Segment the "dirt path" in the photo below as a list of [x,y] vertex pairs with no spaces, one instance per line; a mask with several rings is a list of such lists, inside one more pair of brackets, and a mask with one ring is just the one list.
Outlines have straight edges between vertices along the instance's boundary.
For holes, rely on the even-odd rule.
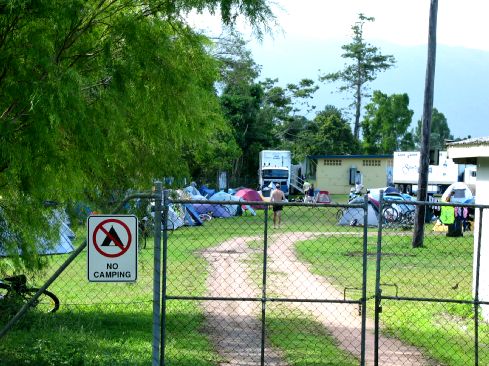
[[[220,355],[226,361],[220,364],[221,366],[236,365],[244,366],[261,365],[261,324],[260,320],[261,302],[255,301],[205,301],[203,305],[206,315],[206,330],[210,335],[215,348]],[[211,268],[210,275],[207,282],[208,296],[232,298],[261,298],[261,293],[250,277],[249,273],[255,269],[256,263],[251,263],[251,255],[255,252],[249,248],[248,242],[262,240],[258,237],[248,237],[232,239],[223,243],[217,247],[211,248],[203,252],[204,257],[209,261]],[[265,345],[265,365],[276,366],[288,366],[281,358],[279,351]]]
[[[207,329],[219,354],[226,360],[222,365],[260,365],[261,349],[261,325],[260,320],[261,303],[250,301],[206,301],[204,305],[207,322]],[[294,250],[294,242],[308,239],[318,235],[311,233],[285,233],[272,235],[269,241],[268,282],[271,286],[267,291],[288,298],[343,300],[343,294],[323,278],[312,274],[308,266],[298,260]],[[260,291],[250,277],[251,273],[256,270],[256,263],[251,263],[251,256],[255,251],[249,248],[249,242],[262,240],[258,237],[234,238],[202,253],[209,262],[212,268],[207,284],[208,296],[236,298],[261,298]],[[353,304],[317,303],[288,303],[288,306],[299,310],[322,324],[337,341],[340,348],[350,353],[359,359],[361,350],[361,317],[358,313],[358,305]],[[393,338],[380,335],[379,342],[381,348],[379,365],[407,366],[435,365],[422,355],[420,351]],[[374,355],[374,325],[372,320],[367,320],[366,365],[373,365]],[[270,366],[286,366],[278,350],[265,346],[265,365]]]

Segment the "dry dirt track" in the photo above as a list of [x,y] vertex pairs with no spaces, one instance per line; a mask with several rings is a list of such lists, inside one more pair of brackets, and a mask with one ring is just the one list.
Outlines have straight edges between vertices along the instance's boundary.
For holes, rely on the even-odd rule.
[[[220,365],[260,365],[261,355],[261,324],[260,319],[261,303],[254,301],[205,301],[204,306],[207,322],[206,328],[216,349],[225,361]],[[287,298],[326,299],[343,299],[343,293],[330,284],[323,278],[312,274],[307,265],[298,260],[294,250],[294,243],[310,238],[318,234],[306,233],[280,233],[271,235],[269,241],[268,282],[272,285],[267,291]],[[252,263],[252,255],[256,251],[250,248],[249,243],[262,238],[244,237],[232,239],[203,252],[204,257],[209,261],[211,270],[207,284],[208,296],[232,298],[261,298],[261,290],[256,286],[257,280],[252,278],[252,271],[256,272],[257,263]],[[360,360],[361,318],[358,313],[358,306],[354,304],[345,304],[289,303],[289,307],[296,309],[321,323],[336,340],[340,347]],[[379,365],[405,366],[436,365],[421,354],[419,350],[396,339],[381,335],[379,341],[382,346],[379,358]],[[265,344],[265,366],[287,366],[279,351]],[[374,353],[373,320],[367,320],[366,365],[373,365]]]

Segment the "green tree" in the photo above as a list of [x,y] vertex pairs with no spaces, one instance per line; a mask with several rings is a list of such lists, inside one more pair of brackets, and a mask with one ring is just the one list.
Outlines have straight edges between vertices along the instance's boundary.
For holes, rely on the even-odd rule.
[[40,263],[36,253],[40,245],[51,246],[56,239],[56,230],[51,223],[52,210],[44,206],[46,199],[64,204],[69,201],[100,197],[130,188],[147,188],[155,177],[187,175],[190,169],[189,155],[202,160],[206,154],[205,144],[227,130],[213,86],[219,77],[217,61],[207,53],[211,42],[178,20],[178,14],[194,8],[214,10],[221,9],[224,23],[233,24],[236,13],[242,13],[255,25],[271,16],[265,1],[246,0],[224,1],[163,1],[55,0],[51,1],[5,0],[0,10],[0,243],[9,254],[16,255],[20,249],[24,255],[14,263],[19,267],[34,268]]
[[315,106],[310,104],[310,101],[319,87],[310,79],[301,79],[298,84],[289,83],[284,87],[278,86],[278,79],[267,79],[260,84],[263,86],[265,95],[262,110],[262,115],[273,123],[280,145],[274,148],[287,149],[292,149],[300,133],[305,127],[308,121],[303,114],[308,113],[315,109]]
[[255,63],[245,41],[239,33],[232,32],[227,36],[220,39],[215,53],[221,62],[221,70],[222,78],[219,86],[221,103],[225,117],[232,127],[234,132],[234,137],[239,147],[240,152],[235,158],[231,177],[236,184],[249,184],[255,181],[258,162],[259,151],[266,149],[288,149],[293,150],[298,134],[304,127],[304,117],[299,114],[304,110],[308,111],[314,108],[309,102],[318,88],[312,80],[308,79],[301,80],[296,84],[288,84],[284,87],[279,85],[278,79],[266,79],[260,82],[256,80],[260,75],[260,66]]
[[[431,149],[443,150],[445,145],[445,140],[450,140],[454,139],[452,134],[450,133],[450,129],[448,126],[447,120],[443,113],[439,112],[436,108],[433,108],[431,122],[431,128],[429,141]],[[422,121],[418,120],[415,136],[415,139],[418,146],[419,147],[421,143],[421,135]]]
[[342,116],[341,111],[335,107],[329,105],[317,114],[313,121],[302,135],[301,141],[301,145],[306,155],[325,154],[350,154],[358,152],[359,145],[354,138],[348,123],[346,119]]
[[374,17],[367,17],[360,13],[358,17],[358,21],[352,26],[353,34],[352,42],[341,47],[345,51],[342,55],[343,58],[352,62],[345,64],[345,68],[340,71],[324,75],[319,78],[322,81],[334,82],[339,81],[344,84],[338,88],[340,92],[353,92],[353,101],[352,105],[355,109],[355,118],[353,132],[355,139],[359,140],[360,132],[360,117],[363,98],[368,96],[367,84],[375,80],[378,72],[387,70],[394,65],[396,59],[391,55],[385,55],[381,54],[378,48],[366,43],[363,37],[363,27],[366,22],[374,21]]
[[412,134],[408,130],[412,120],[413,111],[409,109],[409,98],[407,94],[394,94],[389,96],[379,91],[374,91],[371,102],[365,108],[366,112],[362,123],[363,133],[363,147],[365,151],[370,154],[389,154],[399,150],[407,149],[414,147]]
[[225,118],[232,128],[235,140],[239,149],[235,155],[231,175],[232,182],[237,185],[246,184],[252,180],[255,181],[258,162],[258,152],[270,145],[275,140],[273,122],[262,115],[261,111],[264,98],[264,89],[256,80],[260,72],[260,68],[254,61],[250,51],[246,48],[246,43],[240,34],[232,32],[227,36],[220,40],[216,54],[221,63],[220,101]]

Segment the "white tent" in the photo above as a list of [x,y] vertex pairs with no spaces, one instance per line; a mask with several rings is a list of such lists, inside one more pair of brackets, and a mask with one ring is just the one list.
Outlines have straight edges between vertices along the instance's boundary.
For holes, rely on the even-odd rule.
[[[357,207],[346,207],[343,211],[342,215],[339,219],[338,225],[342,225],[343,226],[347,225],[354,226],[363,226],[364,220],[364,209]],[[370,199],[368,203],[367,222],[367,226],[378,226],[378,211],[373,202]],[[353,200],[349,202],[352,204],[356,204],[363,203],[364,197],[358,197]]]
[[442,202],[446,202],[447,198],[454,192],[450,202],[464,203],[471,199],[475,198],[474,197],[468,186],[463,182],[455,182],[448,187],[442,195]]

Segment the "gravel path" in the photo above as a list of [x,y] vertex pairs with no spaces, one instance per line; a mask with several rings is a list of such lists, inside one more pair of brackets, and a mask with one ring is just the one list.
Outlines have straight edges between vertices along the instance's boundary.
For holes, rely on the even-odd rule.
[[[261,301],[204,301],[204,308],[207,320],[205,329],[210,335],[215,348],[225,361],[220,366],[239,365],[245,366],[260,365],[261,355],[261,324],[260,319]],[[322,277],[312,274],[308,266],[297,259],[294,248],[294,243],[319,235],[311,233],[281,233],[272,235],[269,240],[268,281],[269,285],[268,293],[278,294],[285,298],[320,299],[342,300],[344,294]],[[262,241],[261,237],[243,237],[230,240],[203,252],[203,256],[209,261],[211,269],[207,284],[208,296],[232,298],[261,298],[261,291],[251,277],[251,272],[256,271],[257,263],[252,261],[252,254],[261,252],[250,248],[249,243],[255,241]],[[360,359],[361,329],[361,317],[358,312],[358,304],[321,303],[293,303],[286,304],[292,309],[296,309],[321,323],[336,340],[340,348]],[[381,335],[379,341],[381,346],[379,365],[406,366],[436,365],[421,354],[415,347],[409,346],[396,339]],[[374,355],[374,325],[372,320],[367,320],[366,365],[373,365]],[[265,351],[265,365],[270,366],[287,366],[279,351],[266,344]]]
[[[248,366],[261,365],[261,323],[260,318],[261,302],[255,301],[205,301],[203,305],[206,315],[206,330],[210,335],[215,348],[225,361],[219,364],[223,366],[233,365]],[[261,293],[248,274],[255,268],[256,263],[251,263],[251,255],[255,252],[249,248],[248,242],[262,240],[258,237],[234,238],[223,243],[217,247],[211,248],[203,252],[204,257],[209,261],[211,268],[210,275],[207,282],[208,296],[232,298],[261,298]],[[276,366],[288,366],[282,359],[279,351],[265,345],[265,365]]]

